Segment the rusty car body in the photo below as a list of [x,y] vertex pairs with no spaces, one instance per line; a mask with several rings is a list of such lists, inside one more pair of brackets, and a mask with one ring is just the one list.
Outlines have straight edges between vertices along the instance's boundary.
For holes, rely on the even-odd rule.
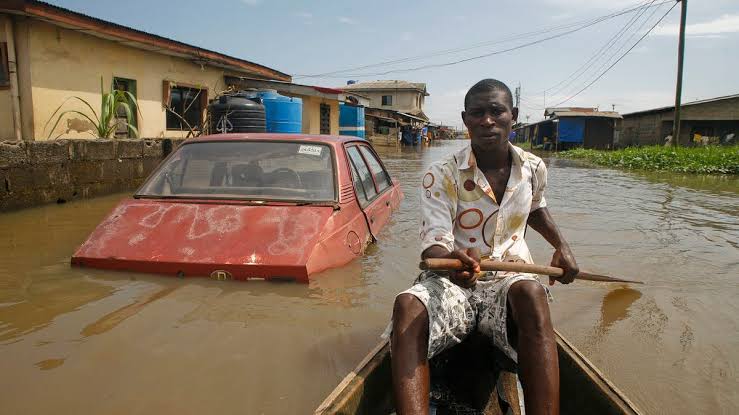
[[209,276],[219,279],[252,279],[308,281],[309,276],[329,268],[341,266],[362,255],[367,245],[376,239],[403,197],[399,184],[391,178],[374,150],[366,141],[354,137],[284,134],[222,134],[188,139],[155,169],[134,196],[119,203],[72,256],[71,263],[76,266],[184,276]]

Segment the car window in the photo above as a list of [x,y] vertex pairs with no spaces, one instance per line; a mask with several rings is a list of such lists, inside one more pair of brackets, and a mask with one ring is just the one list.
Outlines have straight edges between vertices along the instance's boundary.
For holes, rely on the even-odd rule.
[[335,201],[335,180],[333,156],[329,146],[313,143],[254,141],[192,143],[184,145],[155,172],[135,195],[140,196],[161,197],[174,196],[179,197],[206,198],[210,197],[283,201]]
[[364,146],[358,146],[361,152],[367,162],[369,169],[373,176],[379,190],[381,192],[391,185],[390,179],[388,173],[384,170],[382,166],[373,153],[368,147]]
[[365,200],[368,201],[374,198],[377,194],[370,171],[360,154],[356,146],[347,147],[347,152],[356,170],[364,190],[363,195]]
[[358,173],[354,165],[351,161],[349,163],[353,181],[354,187],[361,206],[363,206],[367,203],[369,199],[367,197],[363,186]]

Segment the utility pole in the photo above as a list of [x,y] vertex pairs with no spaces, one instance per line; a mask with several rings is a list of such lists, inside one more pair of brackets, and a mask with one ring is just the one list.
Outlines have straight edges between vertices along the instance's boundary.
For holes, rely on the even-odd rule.
[[516,108],[520,108],[520,101],[521,87],[519,83],[519,86],[515,88],[515,94],[514,92],[515,98],[515,106]]
[[615,108],[616,104],[612,104],[612,111],[616,112],[615,111]]
[[677,80],[676,87],[675,104],[673,128],[673,136],[672,140],[673,146],[677,147],[680,135],[680,120],[681,100],[683,69],[685,32],[687,5],[687,0],[676,0],[681,2],[681,18],[679,32],[678,57]]

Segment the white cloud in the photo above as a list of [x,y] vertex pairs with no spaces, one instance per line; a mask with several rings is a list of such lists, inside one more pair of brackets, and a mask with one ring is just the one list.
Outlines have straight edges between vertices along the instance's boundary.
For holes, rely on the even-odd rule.
[[401,40],[405,41],[409,41],[413,39],[413,37],[414,37],[412,32],[409,32],[405,31],[407,32],[402,32],[400,36]]
[[243,3],[250,6],[256,6],[260,4],[261,2],[261,0],[241,0],[242,2]]
[[[739,14],[731,15],[727,13],[713,20],[700,23],[688,24],[686,27],[686,35],[692,36],[713,37],[721,37],[720,34],[731,33],[739,33]],[[654,33],[658,35],[673,36],[677,36],[679,32],[679,24],[667,24],[655,29]]]
[[354,25],[358,23],[357,20],[356,20],[352,18],[343,16],[339,16],[338,19],[338,21],[345,24]]
[[308,25],[312,24],[313,20],[313,14],[309,12],[298,12],[294,14],[296,15],[295,16],[301,19],[302,19],[303,23]]
[[633,0],[545,0],[546,3],[569,10],[577,10],[581,11],[585,9],[598,9],[615,10],[637,5],[639,1]]
[[554,20],[562,20],[571,19],[573,18],[573,14],[570,12],[563,12],[551,16],[551,19]]

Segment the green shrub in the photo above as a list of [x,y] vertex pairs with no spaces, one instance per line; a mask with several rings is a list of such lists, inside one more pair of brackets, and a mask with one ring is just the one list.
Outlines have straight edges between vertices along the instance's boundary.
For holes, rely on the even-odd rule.
[[712,174],[739,174],[739,145],[729,146],[673,147],[654,146],[642,147],[630,147],[625,149],[610,151],[606,151],[586,149],[574,149],[559,153],[563,157],[578,159],[583,159],[598,165],[643,170],[669,171],[687,173]]

